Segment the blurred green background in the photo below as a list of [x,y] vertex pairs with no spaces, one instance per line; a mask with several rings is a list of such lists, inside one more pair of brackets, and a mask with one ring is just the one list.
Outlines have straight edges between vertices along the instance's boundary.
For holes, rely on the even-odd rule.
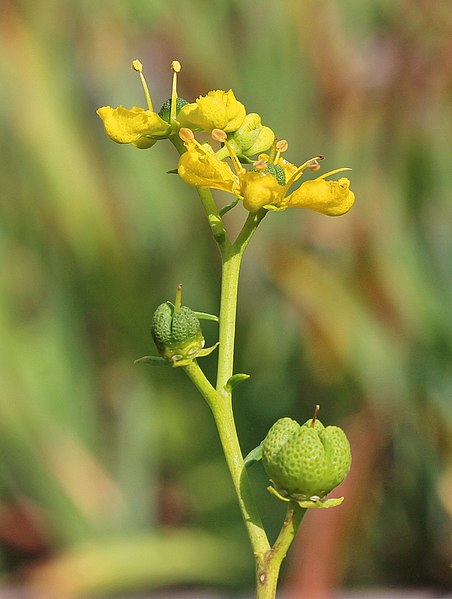
[[[180,371],[133,365],[134,358],[155,351],[148,331],[152,312],[184,282],[184,301],[196,310],[218,311],[219,259],[194,190],[166,172],[176,166],[176,151],[166,142],[144,151],[108,141],[94,110],[101,105],[145,105],[140,83],[130,68],[131,59],[141,59],[156,106],[169,97],[172,59],[182,62],[179,93],[190,101],[209,90],[233,88],[238,98],[291,145],[286,158],[297,164],[318,153],[326,155],[323,171],[349,165],[356,203],[349,215],[336,219],[298,210],[268,215],[245,255],[241,283],[236,370],[253,375],[235,394],[237,422],[244,453],[258,444],[276,418],[288,415],[303,422],[320,402],[322,422],[344,425],[353,445],[354,465],[342,489],[347,498],[342,508],[309,515],[286,564],[281,587],[295,596],[321,599],[338,587],[376,586],[445,588],[450,582],[452,382],[451,260],[452,18],[448,1],[293,0],[265,3],[254,0],[110,0],[3,0],[0,33],[1,220],[0,224],[0,584],[23,584],[39,599],[73,599],[171,587],[213,588],[230,594],[251,592],[254,574],[248,544],[209,411]],[[266,479],[259,465],[250,472],[265,522],[274,536],[282,523],[283,507],[265,491]],[[227,219],[231,229],[238,228],[246,213],[238,206]],[[208,343],[215,340],[215,324],[204,325]],[[202,361],[210,377],[214,374],[214,356]]]

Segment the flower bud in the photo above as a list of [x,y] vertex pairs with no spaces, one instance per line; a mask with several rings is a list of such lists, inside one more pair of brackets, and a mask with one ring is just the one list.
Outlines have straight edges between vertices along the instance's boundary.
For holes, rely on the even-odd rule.
[[171,302],[165,302],[158,307],[153,316],[151,331],[154,341],[161,356],[165,359],[172,362],[174,366],[179,365],[185,365],[200,353],[205,343],[199,320],[195,313],[189,308],[185,306],[180,306],[178,310]]
[[323,497],[343,481],[349,471],[351,463],[350,445],[343,430],[335,426],[324,427],[320,421],[312,418],[300,426],[297,422],[289,418],[282,418],[272,426],[262,444],[262,462],[267,473],[281,495],[298,500],[315,499]]
[[243,156],[250,157],[268,150],[274,142],[275,136],[272,130],[268,127],[262,125],[260,116],[254,113],[247,114],[241,126],[234,133],[229,135],[228,139],[231,145],[238,156]]

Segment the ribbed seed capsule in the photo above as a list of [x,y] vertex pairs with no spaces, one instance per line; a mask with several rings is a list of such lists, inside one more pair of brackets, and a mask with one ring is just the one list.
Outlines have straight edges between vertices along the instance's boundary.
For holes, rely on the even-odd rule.
[[162,357],[174,363],[195,358],[202,349],[204,345],[204,341],[199,320],[194,312],[186,306],[182,306],[176,311],[175,306],[170,302],[165,302],[158,307],[154,314],[151,328],[152,336],[159,352]]
[[343,430],[335,426],[324,427],[320,421],[310,419],[301,426],[295,421],[289,418],[284,418],[279,420],[272,426],[262,444],[262,459],[265,470],[279,491],[290,497],[298,499],[308,499],[312,497],[323,497],[343,481],[349,471],[351,463],[350,445]]

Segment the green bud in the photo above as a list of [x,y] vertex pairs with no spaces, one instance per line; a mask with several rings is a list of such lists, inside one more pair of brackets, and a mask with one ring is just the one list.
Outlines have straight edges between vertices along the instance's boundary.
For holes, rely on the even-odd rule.
[[275,136],[272,130],[268,127],[262,125],[260,116],[254,113],[246,114],[245,119],[239,129],[228,136],[228,140],[238,156],[243,156],[250,157],[263,152],[269,149],[273,143]]
[[262,444],[262,460],[265,470],[277,489],[284,496],[299,500],[323,497],[343,481],[349,471],[351,463],[350,445],[343,430],[335,426],[324,427],[322,423],[314,418],[300,426],[297,422],[289,418],[283,418],[279,420],[272,426]]
[[[169,123],[170,122],[171,102],[171,98],[168,98],[163,104],[158,114],[162,119]],[[176,100],[176,117],[179,112],[183,106],[189,103],[184,99],[179,96]]]

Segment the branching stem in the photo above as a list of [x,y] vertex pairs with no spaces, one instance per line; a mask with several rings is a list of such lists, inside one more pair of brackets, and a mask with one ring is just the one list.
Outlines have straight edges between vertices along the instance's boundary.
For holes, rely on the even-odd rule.
[[[202,203],[214,238],[218,245],[222,260],[222,274],[219,322],[219,351],[216,386],[211,385],[195,359],[183,368],[208,404],[213,414],[242,515],[252,547],[256,562],[256,599],[274,599],[280,567],[306,510],[291,502],[282,528],[273,546],[269,542],[257,506],[253,497],[237,434],[232,407],[232,392],[227,384],[233,372],[237,304],[240,269],[243,254],[249,242],[268,210],[262,209],[255,213],[250,213],[235,241],[231,242],[223,222],[222,216],[209,189],[205,187],[198,187],[197,191]],[[184,150],[178,140],[172,140],[181,154]]]

